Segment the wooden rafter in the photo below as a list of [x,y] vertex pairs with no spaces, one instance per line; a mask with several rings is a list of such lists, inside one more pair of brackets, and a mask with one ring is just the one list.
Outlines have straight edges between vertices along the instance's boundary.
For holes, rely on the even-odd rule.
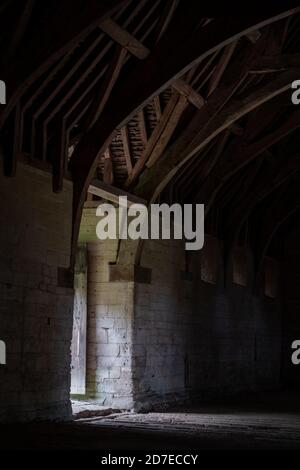
[[208,89],[208,96],[212,95],[211,94],[218,86],[224,73],[227,66],[235,50],[237,45],[237,41],[234,41],[234,42],[225,47],[224,51],[220,59],[218,64],[213,72],[212,76],[211,77]]
[[110,95],[112,89],[118,77],[127,53],[125,49],[120,46],[118,46],[110,63],[99,91],[94,99],[90,110],[85,123],[84,128],[87,129],[91,128],[95,123],[99,117],[103,110],[105,105],[107,102]]
[[[35,35],[27,41],[23,41],[20,46],[18,53],[19,60],[15,60],[8,63],[1,63],[2,74],[1,79],[10,84],[10,99],[6,106],[0,108],[0,128],[2,127],[10,112],[20,97],[32,82],[43,73],[54,63],[91,31],[98,26],[103,19],[112,14],[123,5],[128,4],[128,0],[112,0],[108,4],[100,3],[96,0],[89,1],[89,8],[82,9],[81,3],[67,1],[51,4],[50,11],[46,10],[46,18],[42,18],[36,25]],[[60,31],[60,34],[53,34],[54,31]]]
[[235,200],[230,206],[229,216],[224,223],[224,231],[227,238],[233,236],[237,237],[240,228],[249,216],[254,207],[278,187],[282,185],[293,174],[300,169],[300,156],[296,154],[288,157],[284,156],[274,163],[273,162],[269,163],[268,167],[262,172],[261,177],[256,179],[254,186],[243,196],[243,199],[239,193]]
[[251,93],[242,100],[232,102],[223,110],[201,131],[196,131],[196,124],[194,121],[182,135],[180,150],[176,143],[165,153],[164,158],[160,160],[159,164],[150,169],[143,181],[140,184],[136,192],[143,197],[156,197],[184,163],[202,148],[203,148],[213,139],[232,124],[239,119],[273,98],[285,92],[290,88],[290,84],[295,77],[295,73],[287,72],[278,77],[270,83]]
[[135,204],[146,204],[146,201],[142,199],[135,196],[128,192],[115,187],[109,184],[102,182],[97,179],[94,179],[89,186],[88,191],[89,193],[110,201],[117,204],[119,203],[119,197],[127,197],[127,202],[128,206]]
[[238,204],[237,204],[229,210],[230,216],[226,221],[223,227],[224,249],[224,260],[225,266],[228,266],[235,246],[242,228],[245,223],[253,212],[256,206],[262,202],[267,197],[271,194],[279,187],[283,185],[286,181],[290,179],[292,175],[299,171],[299,155],[294,155],[287,158],[285,156],[276,164],[264,171],[261,177],[256,183],[252,190],[247,193],[244,199],[241,199],[240,195],[238,195]]
[[130,148],[129,137],[128,132],[128,128],[126,124],[121,129],[121,131],[123,146],[126,163],[127,170],[128,174],[131,174],[132,170],[132,160]]
[[146,148],[148,140],[147,132],[146,128],[144,111],[142,108],[138,113],[139,128],[140,128],[141,139],[143,144],[144,149]]
[[109,18],[102,22],[100,26],[103,32],[104,32],[109,36],[116,42],[130,53],[136,57],[140,59],[144,59],[150,54],[150,50],[146,47],[132,35],[110,18]]
[[126,182],[125,186],[128,187],[138,178],[158,142],[161,135],[165,128],[172,113],[173,112],[178,101],[178,94],[174,93],[168,103],[157,125],[151,135],[149,139],[146,147],[143,153],[139,159],[136,163]]
[[171,21],[179,2],[179,0],[167,0],[164,11],[158,22],[157,26],[156,27],[156,35],[155,33],[156,41],[154,42],[158,42],[163,35],[167,29]]
[[[120,127],[139,111],[150,98],[165,88],[175,79],[216,51],[238,39],[244,35],[294,14],[300,10],[300,8],[282,12],[272,17],[263,15],[256,19],[247,17],[227,19],[225,28],[223,20],[217,19],[203,28],[199,28],[191,33],[183,22],[183,29],[174,31],[174,24],[168,33],[160,42],[160,46],[134,69],[133,73],[129,73],[125,80],[115,87],[110,99],[108,108],[119,110],[113,114],[104,112],[93,127],[82,140],[78,146],[72,160],[72,169],[76,184],[74,188],[74,236],[73,241],[77,239],[80,217],[89,181],[93,173],[98,155],[106,149],[114,129]],[[135,83],[147,75],[148,79],[137,91]],[[164,63],[164,67],[157,74],[157,63]],[[173,53],[174,39],[179,45]],[[117,108],[121,98],[123,107]]]
[[209,180],[204,182],[196,198],[206,204],[206,210],[208,211],[220,189],[229,178],[264,152],[277,142],[278,142],[298,127],[300,126],[300,112],[296,111],[293,115],[288,118],[287,121],[274,131],[252,144],[248,146],[240,142],[240,144],[236,145],[234,144],[227,148],[219,165],[215,167],[214,171],[210,176]]
[[17,50],[24,36],[30,20],[33,8],[35,4],[35,0],[27,0],[23,11],[19,18],[13,34],[12,39],[8,48],[5,54],[8,60],[13,60]]
[[197,92],[187,83],[184,80],[180,79],[176,79],[172,84],[173,88],[174,88],[181,94],[186,97],[189,102],[199,109],[201,109],[205,102],[204,98]]
[[53,146],[51,147],[53,172],[53,192],[61,192],[63,185],[63,180],[66,162],[66,145],[65,141],[66,137],[66,133],[64,131],[62,119],[60,118],[57,125],[57,130]]
[[294,54],[282,54],[270,56],[271,55],[266,55],[258,58],[251,71],[255,73],[271,73],[289,69],[299,69],[300,59],[300,54],[296,53]]
[[[140,59],[145,59],[150,54],[150,50],[146,47],[132,35],[122,28],[115,22],[110,19],[108,19],[101,25],[101,29],[109,35],[113,39],[124,48],[128,50],[131,54]],[[200,109],[204,105],[204,100],[199,93],[198,93],[187,83],[181,79],[177,79],[171,84],[175,89],[184,96],[195,106]]]
[[104,160],[103,175],[103,179],[104,183],[109,184],[113,184],[114,180],[114,177],[112,159],[110,149],[110,147],[108,147],[104,154]]
[[178,100],[170,116],[164,129],[161,134],[146,163],[147,168],[151,168],[159,159],[163,153],[172,136],[181,117],[188,104],[188,99],[183,95],[181,95]]
[[156,95],[153,100],[154,104],[154,106],[157,122],[160,120],[161,116],[161,108],[159,95]]

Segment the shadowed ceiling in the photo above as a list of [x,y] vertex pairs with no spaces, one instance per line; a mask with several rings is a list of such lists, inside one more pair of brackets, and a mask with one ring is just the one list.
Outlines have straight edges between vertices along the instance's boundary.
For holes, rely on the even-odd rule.
[[206,204],[207,229],[224,239],[225,253],[229,254],[236,243],[250,239],[258,268],[277,231],[291,217],[297,217],[300,204],[299,181],[300,158],[299,143],[300,109],[291,102],[291,83],[300,78],[300,8],[263,11],[251,15],[221,16],[213,17],[201,12],[198,2],[187,2],[183,0],[150,0],[102,1],[44,2],[3,0],[0,6],[0,19],[2,27],[0,34],[1,78],[6,82],[8,103],[0,109],[1,143],[5,173],[9,176],[16,174],[18,159],[22,158],[34,165],[51,168],[55,193],[61,191],[65,177],[72,178],[74,183],[74,238],[77,232],[84,201],[93,197],[90,184],[125,190],[146,200],[188,203],[197,202]]

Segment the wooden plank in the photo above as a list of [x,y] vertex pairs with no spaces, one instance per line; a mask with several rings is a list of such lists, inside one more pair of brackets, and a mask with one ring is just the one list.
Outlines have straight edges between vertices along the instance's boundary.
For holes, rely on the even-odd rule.
[[127,53],[126,49],[122,48],[121,46],[117,46],[116,50],[107,70],[103,81],[100,87],[99,91],[94,99],[90,109],[89,114],[84,125],[84,128],[87,129],[91,128],[99,117],[103,110],[108,100],[113,87],[115,83],[118,78],[125,58]]
[[228,76],[232,77],[232,80],[228,80],[229,85],[220,86],[216,92],[212,94],[207,103],[199,110],[194,118],[191,122],[186,130],[180,138],[180,146],[178,142],[175,152],[175,143],[174,146],[174,154],[181,155],[185,154],[187,147],[189,146],[193,136],[197,136],[201,128],[203,133],[209,124],[218,114],[229,100],[236,90],[244,80],[253,60],[264,46],[264,38],[262,38],[255,46],[249,45],[248,49],[242,59],[231,65],[227,73]]
[[[268,134],[252,144],[247,146],[242,141],[240,146],[234,148],[234,154],[232,153],[233,147],[229,147],[224,154],[219,166],[216,169],[220,178],[224,179],[224,180],[231,176],[277,142],[278,142],[297,128],[300,127],[300,110],[296,110],[293,114],[292,113],[283,124],[274,131]],[[227,158],[231,155],[231,159]]]
[[75,268],[75,273],[73,323],[73,330],[71,348],[71,394],[81,395],[85,395],[86,391],[86,353],[87,331],[87,253],[86,244],[78,245]]
[[127,171],[129,175],[132,171],[132,162],[130,148],[128,131],[127,124],[121,128],[122,141],[123,145],[124,152],[126,163]]
[[109,146],[108,148],[104,154],[104,162],[103,179],[104,183],[111,184],[113,184],[114,178],[112,161],[111,154]]
[[178,100],[178,94],[174,93],[171,97],[162,115],[160,120],[149,138],[147,146],[139,159],[135,165],[125,184],[125,187],[129,187],[138,177],[142,171],[146,163],[166,126],[169,119],[175,107]]
[[180,96],[178,101],[171,114],[169,119],[154,148],[145,165],[149,168],[154,165],[156,161],[160,158],[171,138],[182,115],[187,106],[188,102],[187,98],[184,96]]
[[253,31],[247,34],[246,35],[246,36],[249,40],[251,42],[254,44],[260,39],[261,34],[259,30],[255,31]]
[[181,94],[187,98],[189,102],[199,109],[201,109],[205,102],[204,98],[197,92],[187,83],[184,80],[180,79],[176,79],[172,84],[173,88],[174,88]]
[[164,11],[160,18],[156,27],[155,42],[157,43],[163,35],[167,29],[171,21],[179,2],[179,0],[167,0]]
[[140,129],[141,137],[143,144],[144,149],[146,148],[148,140],[147,132],[146,127],[145,120],[144,111],[142,108],[138,113],[139,125]]
[[216,89],[219,84],[221,79],[228,64],[232,56],[237,45],[238,40],[233,42],[225,47],[224,51],[217,66],[214,71],[210,80],[210,83],[208,89],[208,96]]
[[266,55],[258,58],[251,69],[252,73],[271,73],[289,69],[300,69],[300,56],[299,52],[294,54],[284,54],[276,55],[270,56],[272,55]]
[[[144,59],[150,54],[150,50],[146,47],[131,34],[124,29],[119,26],[116,22],[109,18],[105,22],[101,24],[101,29],[108,34],[108,35],[129,52],[140,59]],[[178,79],[173,82],[173,87],[183,95],[186,96],[191,103],[198,108],[203,107],[204,100],[193,88],[182,80]]]
[[53,191],[57,193],[61,191],[63,187],[63,180],[67,156],[66,151],[66,144],[65,137],[66,139],[66,134],[63,127],[62,119],[58,119],[57,131],[55,132],[55,136],[53,140],[53,147],[51,147],[51,152],[52,154],[50,160],[52,160],[53,170]]
[[200,70],[193,76],[191,83],[191,86],[195,86],[196,84],[203,75],[206,74],[207,70],[208,70],[215,59],[220,52],[219,50],[218,50],[211,54],[209,58],[206,62],[204,66],[200,67],[199,65],[195,68]]
[[300,112],[297,111],[287,119],[281,126],[271,133],[265,136],[258,141],[250,145],[246,146],[245,144],[241,143],[240,147],[233,144],[227,147],[226,151],[222,157],[222,161],[215,167],[208,180],[204,181],[198,194],[197,199],[206,205],[206,210],[208,211],[212,204],[216,196],[226,181],[243,167],[261,155],[273,145],[278,142],[298,127],[300,126]]
[[162,113],[161,108],[159,95],[156,95],[153,100],[154,102],[154,107],[156,115],[157,123],[161,118]]
[[5,52],[6,57],[11,60],[14,57],[23,38],[31,18],[32,12],[35,2],[35,0],[27,0],[24,7],[23,11],[19,18],[17,23],[13,29],[14,32],[9,46]]
[[132,35],[120,26],[114,21],[110,17],[100,24],[101,29],[115,41],[129,52],[136,57],[140,59],[144,59],[150,54],[150,50],[146,47]]
[[[47,96],[47,97],[33,113],[31,135],[31,152],[35,153],[36,132],[36,128],[35,124],[43,112],[45,112],[51,103],[57,96],[59,92],[61,92],[68,82],[71,79],[94,49],[101,42],[101,34],[96,39],[82,55],[79,60],[75,61],[72,66],[68,71],[68,72],[55,88]],[[46,118],[43,123],[43,132],[46,137],[48,123],[73,94],[75,89],[79,86],[80,82],[86,78],[94,66],[101,58],[104,54],[106,50],[102,50],[98,57],[94,60],[80,77],[80,80],[76,80],[63,96],[63,99],[59,100],[54,108],[48,113]],[[45,152],[44,150],[42,158],[45,159]],[[44,142],[48,139],[44,138]]]
[[126,191],[120,189],[111,185],[105,183],[98,180],[94,179],[89,186],[88,192],[90,193],[117,204],[119,203],[119,197],[126,196],[127,198],[127,202],[128,206],[135,204],[147,204],[147,201],[141,198],[139,198]]

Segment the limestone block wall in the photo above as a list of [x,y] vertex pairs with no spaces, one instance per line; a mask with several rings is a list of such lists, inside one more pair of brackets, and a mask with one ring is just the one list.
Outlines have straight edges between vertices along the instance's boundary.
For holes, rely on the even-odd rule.
[[177,241],[149,241],[145,244],[141,264],[152,269],[152,281],[150,285],[140,284],[135,285],[135,309],[133,359],[135,402],[136,408],[147,408],[193,397],[208,398],[247,391],[278,387],[280,376],[281,344],[281,316],[279,299],[269,299],[262,295],[253,295],[251,279],[252,269],[250,256],[247,268],[249,280],[246,287],[228,282],[225,288],[222,276],[222,252],[217,253],[218,273],[216,284],[201,280],[201,268],[206,264],[201,251],[191,255],[190,274],[183,273],[185,263],[183,245]]
[[83,215],[79,241],[87,243],[88,253],[88,297],[87,320],[87,394],[86,398],[93,399],[102,404],[116,408],[129,409],[133,407],[132,370],[132,337],[134,305],[134,283],[125,281],[119,282],[110,282],[109,275],[109,265],[116,262],[118,244],[118,240],[110,240],[100,241],[96,236],[96,226],[98,219],[96,215],[96,204],[90,204],[91,207],[85,207]]
[[[216,284],[205,283],[201,278],[201,270],[203,253],[196,253],[193,261],[194,281],[193,317],[196,324],[189,346],[188,354],[190,379],[189,384],[191,390],[200,391],[200,396],[222,396],[235,393],[277,388],[280,384],[282,318],[280,292],[276,298],[269,298],[264,294],[263,287],[256,293],[253,289],[253,261],[250,251],[246,250],[245,276],[236,276],[244,285],[240,285],[233,281],[233,274],[231,270],[224,286],[222,259],[222,250],[220,245],[218,273]],[[242,255],[240,249],[237,254]]]
[[187,375],[186,355],[190,338],[192,303],[192,283],[182,275],[185,267],[185,255],[182,242],[177,240],[155,241],[150,240],[145,243],[141,263],[145,267],[152,268],[152,279],[151,284],[135,284],[135,312],[133,356],[134,360],[134,366],[135,404],[137,408],[145,408],[160,403],[173,402],[181,399],[186,395]]
[[294,340],[300,340],[300,291],[299,287],[300,283],[300,248],[299,244],[300,234],[300,221],[298,223],[286,238],[284,245],[284,284],[283,323],[283,362],[282,373],[284,382],[291,387],[297,386],[300,389],[300,365],[294,365],[291,360],[292,351],[291,346]]
[[[110,406],[125,408],[146,409],[196,397],[204,399],[219,396],[278,387],[280,382],[281,344],[281,319],[280,298],[267,298],[262,292],[254,293],[252,280],[253,270],[251,253],[243,253],[242,249],[237,250],[238,258],[234,261],[235,270],[224,286],[222,251],[221,243],[206,237],[205,250],[186,255],[183,242],[176,240],[149,240],[144,243],[141,260],[141,267],[151,270],[151,282],[136,278],[112,282],[110,275],[110,264],[117,262],[118,242],[110,240],[100,241],[95,237],[97,220],[95,207],[85,207],[80,240],[88,243],[88,339],[87,374],[88,396]],[[133,264],[134,247],[128,240],[121,253],[122,263]]]
[[5,341],[7,350],[7,364],[0,367],[0,421],[14,421],[38,419],[69,419],[71,410],[69,399],[70,377],[70,345],[72,329],[73,290],[65,280],[65,270],[69,267],[71,243],[72,183],[65,180],[63,191],[59,194],[52,193],[52,183],[50,174],[19,163],[17,176],[13,178],[6,178],[0,173],[0,222],[2,228],[0,232],[0,339]]

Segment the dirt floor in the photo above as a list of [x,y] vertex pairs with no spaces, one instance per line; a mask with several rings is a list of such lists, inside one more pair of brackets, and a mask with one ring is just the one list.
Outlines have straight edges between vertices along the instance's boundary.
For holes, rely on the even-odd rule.
[[233,402],[200,405],[191,407],[179,407],[167,412],[154,412],[141,414],[130,412],[99,411],[103,416],[93,416],[92,413],[80,415],[85,416],[70,423],[59,424],[51,423],[41,423],[0,426],[1,440],[0,449],[47,449],[56,450],[63,449],[138,450],[199,449],[296,449],[300,450],[300,401],[297,394],[282,394],[262,395],[239,403]]

